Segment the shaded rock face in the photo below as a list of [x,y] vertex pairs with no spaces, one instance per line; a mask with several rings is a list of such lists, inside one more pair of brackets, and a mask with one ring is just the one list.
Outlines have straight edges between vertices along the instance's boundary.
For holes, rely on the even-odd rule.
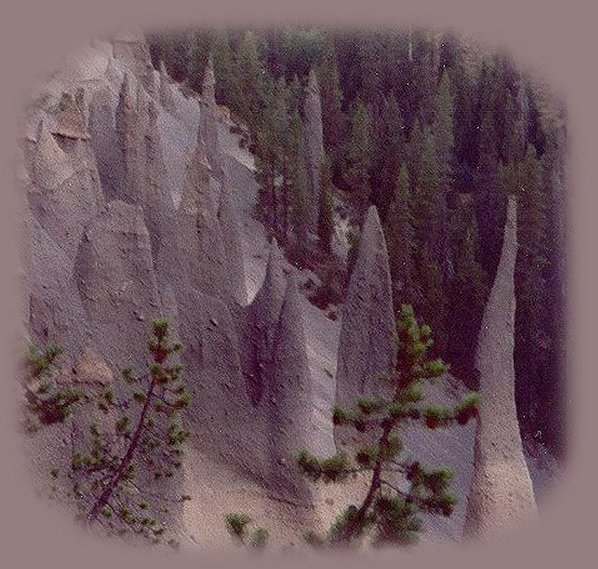
[[[146,345],[152,319],[165,314],[171,323],[173,336],[181,340],[186,350],[180,355],[191,394],[191,412],[186,415],[192,432],[192,447],[260,481],[275,497],[306,505],[312,503],[310,492],[292,465],[292,454],[309,445],[310,381],[297,285],[286,282],[280,250],[273,244],[266,281],[251,307],[241,308],[247,302],[240,227],[218,137],[218,111],[213,94],[213,74],[208,71],[201,109],[172,87],[164,73],[157,91],[156,72],[149,73],[147,47],[139,36],[116,38],[113,59],[107,51],[86,76],[85,90],[64,98],[55,114],[44,114],[40,130],[30,124],[20,183],[29,203],[25,218],[26,251],[23,264],[25,287],[24,311],[29,336],[41,346],[52,341],[65,347],[65,381],[82,381],[103,389],[124,366],[146,372]],[[71,423],[32,440],[32,449],[40,445],[59,457],[67,457],[71,449],[62,439],[70,433]],[[184,183],[166,169],[176,160],[180,165],[197,132],[197,146],[189,161]],[[77,446],[95,416],[91,411],[78,426]],[[182,480],[176,478],[164,491],[174,498],[180,497]],[[174,152],[170,147],[183,133],[185,140]],[[178,505],[169,506],[175,526]],[[183,193],[177,209],[172,196]],[[84,98],[90,103],[87,122]],[[40,479],[47,476],[40,461]],[[233,317],[241,314],[241,326]]]
[[85,346],[87,325],[85,313],[76,284],[72,274],[72,262],[30,213],[26,209],[24,238],[27,242],[27,258],[23,261],[27,271],[29,328],[32,339],[41,344],[54,343],[65,346],[72,353],[76,353]]
[[315,229],[317,222],[319,198],[320,194],[319,185],[320,168],[324,157],[322,113],[320,90],[315,72],[311,70],[309,76],[308,84],[305,91],[305,97],[303,105],[304,118],[303,123],[305,146],[306,162],[310,184],[312,204],[316,205],[310,208],[310,226]]
[[216,210],[211,194],[209,168],[205,153],[205,147],[200,140],[188,167],[180,205],[177,214],[179,233],[180,256],[190,283],[200,291],[221,299],[228,303],[231,299],[231,278],[227,271],[226,254]]
[[173,89],[170,78],[162,60],[160,63],[160,82],[159,99],[162,106],[166,111],[176,116],[178,113],[174,97]]
[[154,97],[157,93],[157,88],[149,48],[142,33],[140,32],[118,34],[113,40],[113,50],[114,58],[122,62],[124,66],[130,70],[139,80],[147,92]]
[[115,109],[114,95],[109,87],[105,86],[94,92],[90,102],[89,113],[89,128],[91,135],[91,144],[97,161],[97,165],[101,183],[106,199],[117,199],[121,185],[125,177],[122,150],[120,146],[115,124]]
[[103,202],[103,197],[99,183],[99,177],[88,148],[88,142],[79,140],[63,141],[68,153],[59,145],[57,138],[52,134],[44,121],[42,121],[32,160],[32,182],[28,192],[28,201],[34,216],[69,258],[73,258],[85,224],[96,215]]
[[233,203],[234,198],[229,178],[225,175],[223,179],[218,212],[218,219],[220,226],[225,253],[227,268],[227,272],[232,282],[232,297],[239,305],[245,305],[247,301],[247,292],[245,282],[245,276],[241,238],[241,228],[239,219]]
[[516,201],[510,196],[504,233],[502,253],[493,287],[484,313],[476,356],[476,365],[480,372],[480,383],[479,390],[482,400],[476,434],[474,469],[464,529],[464,537],[484,540],[536,517],[536,505],[530,476],[523,452],[517,417],[514,392],[515,378],[513,354],[514,344],[514,324],[515,306],[514,273],[517,250],[516,219]]
[[91,330],[91,339],[99,354],[118,369],[129,366],[143,369],[145,361],[145,346],[151,320],[160,314],[160,300],[152,261],[149,235],[144,223],[142,208],[114,200],[108,204],[86,229],[78,251],[75,266],[76,281]]
[[142,174],[140,170],[142,162],[141,151],[143,144],[143,129],[139,112],[137,95],[135,91],[133,78],[127,73],[122,84],[119,94],[119,101],[116,109],[115,120],[118,146],[122,155],[123,173],[124,177],[120,182],[117,198],[130,203],[137,204],[142,203],[142,190],[140,182]]
[[[387,394],[383,383],[378,376],[394,368],[396,351],[394,343],[395,323],[392,300],[391,283],[387,247],[376,208],[372,205],[367,214],[359,243],[357,256],[354,268],[350,278],[346,299],[343,305],[336,380],[336,403],[342,407],[354,407],[358,398],[365,396],[378,396]],[[344,442],[347,429],[335,429],[335,439],[338,444]]]
[[293,458],[299,450],[310,448],[310,432],[312,409],[312,387],[307,357],[305,336],[298,288],[294,277],[290,277],[277,325],[275,329],[275,336],[267,378],[267,396],[264,400],[269,426],[270,457],[272,468],[272,481],[277,490],[285,499],[304,504],[312,504],[312,496],[305,478],[301,476],[293,462]]
[[265,278],[251,305],[245,310],[243,326],[243,334],[245,349],[243,355],[243,367],[246,379],[248,392],[255,406],[261,402],[266,387],[267,377],[266,372],[270,359],[274,343],[276,328],[283,302],[286,288],[286,279],[282,267],[283,257],[275,239],[271,242]]

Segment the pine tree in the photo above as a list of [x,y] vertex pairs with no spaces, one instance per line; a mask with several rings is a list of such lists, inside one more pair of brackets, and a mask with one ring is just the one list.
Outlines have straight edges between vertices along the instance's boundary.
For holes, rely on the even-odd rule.
[[371,190],[369,172],[372,161],[372,135],[370,115],[364,103],[358,100],[355,104],[351,119],[351,134],[346,150],[344,160],[345,164],[344,171],[344,177],[354,196],[360,213],[364,212],[367,206]]
[[188,48],[187,65],[187,82],[192,89],[197,93],[201,93],[204,73],[209,58],[212,50],[214,39],[213,32],[206,30],[195,30],[190,36]]
[[308,199],[309,187],[309,182],[304,152],[304,144],[301,118],[296,110],[290,117],[287,144],[287,161],[285,186],[289,196],[288,202],[292,229],[294,234],[294,242],[301,249],[307,245],[308,233],[308,207],[316,207],[316,204],[310,204]]
[[441,177],[437,159],[435,137],[429,132],[424,136],[423,151],[420,160],[420,168],[413,193],[415,229],[415,272],[418,289],[421,294],[418,309],[435,329],[437,338],[436,345],[438,349],[443,349],[445,340],[446,305],[445,284],[442,272],[442,264],[444,260],[442,253],[442,224],[446,206],[441,189]]
[[283,77],[274,83],[274,87],[269,92],[267,103],[260,119],[262,125],[256,130],[255,159],[256,170],[255,176],[260,186],[257,206],[259,215],[266,225],[276,231],[285,231],[288,208],[286,192],[282,187],[284,181],[286,161],[286,147],[280,142],[286,139],[289,126],[289,119],[287,105],[288,91]]
[[414,236],[411,195],[409,185],[409,178],[407,169],[404,164],[400,169],[393,200],[389,208],[384,227],[389,256],[389,260],[393,291],[393,301],[397,314],[401,305],[414,302],[415,298],[413,275]]
[[524,424],[534,424],[546,381],[546,365],[551,347],[546,324],[548,320],[547,312],[549,299],[548,289],[544,274],[547,263],[547,197],[542,187],[543,177],[542,165],[533,146],[529,145],[522,161],[511,166],[511,171],[503,174],[504,186],[507,191],[514,191],[518,197],[518,252],[515,279],[515,287],[517,301],[515,324],[515,363],[518,380],[516,384],[516,393]]
[[496,104],[496,94],[492,80],[494,74],[486,73],[482,78],[479,115],[479,143],[477,163],[473,178],[477,222],[480,234],[480,259],[487,274],[493,275],[499,258],[502,239],[502,229],[504,225],[506,201],[499,187],[499,161],[498,142],[494,111]]
[[[161,318],[152,321],[152,334],[148,342],[148,373],[138,376],[131,368],[122,371],[123,385],[114,389],[110,386],[99,390],[92,386],[81,385],[76,391],[67,387],[59,387],[54,383],[51,392],[40,385],[34,396],[44,404],[27,408],[42,419],[41,424],[63,422],[71,413],[76,425],[81,413],[102,413],[105,417],[89,425],[89,432],[85,432],[84,451],[76,452],[74,447],[70,462],[65,469],[72,489],[71,494],[87,526],[98,524],[120,534],[130,531],[140,534],[155,542],[160,542],[168,529],[151,510],[149,503],[156,497],[164,499],[159,488],[148,488],[147,476],[152,475],[155,481],[166,480],[181,466],[182,446],[189,434],[182,426],[182,412],[189,404],[189,396],[181,377],[182,365],[172,363],[171,358],[181,350],[181,344],[171,339],[167,320]],[[61,350],[50,346],[42,353],[32,348],[28,354],[28,367],[33,378],[37,380],[49,374]],[[74,404],[83,406],[91,404],[97,411],[88,407],[75,410]],[[58,477],[58,469],[54,469],[52,476]],[[33,392],[29,381],[27,393]]]
[[330,254],[332,249],[332,240],[334,232],[334,209],[333,194],[332,171],[331,162],[327,154],[322,162],[320,173],[320,199],[317,231],[319,246],[325,253]]
[[316,70],[320,91],[322,106],[322,118],[325,149],[330,155],[333,165],[338,164],[340,153],[345,137],[345,119],[342,109],[342,93],[340,88],[337,57],[333,38],[331,34],[327,34],[324,41],[322,59]]
[[228,106],[231,111],[235,113],[239,113],[242,105],[242,93],[240,85],[240,80],[233,52],[230,43],[228,34],[225,30],[215,33],[212,50],[215,76],[216,80],[216,99],[219,104]]
[[359,505],[351,505],[340,515],[324,537],[310,532],[304,537],[315,546],[352,545],[368,535],[375,546],[394,545],[408,545],[415,542],[422,527],[418,513],[423,512],[450,517],[457,500],[448,490],[453,474],[448,468],[431,468],[423,465],[417,460],[402,458],[403,444],[399,433],[405,422],[415,422],[431,430],[455,423],[462,425],[477,414],[479,400],[475,392],[469,395],[452,408],[423,403],[422,382],[443,376],[448,367],[440,360],[431,360],[428,355],[432,342],[430,326],[418,324],[411,306],[403,306],[397,324],[397,365],[381,381],[390,383],[393,393],[389,398],[361,398],[353,409],[334,408],[333,413],[334,424],[370,433],[376,442],[356,449],[351,459],[345,451],[324,459],[319,459],[306,451],[300,451],[296,462],[306,476],[315,481],[337,483],[359,473],[366,473],[370,480],[367,493]]
[[386,216],[389,205],[394,195],[401,162],[405,159],[404,125],[399,107],[395,97],[392,95],[385,100],[378,125],[375,142],[375,149],[372,170],[372,183],[373,189],[372,200],[377,207],[383,220]]
[[452,200],[454,192],[454,166],[455,162],[454,149],[454,105],[450,80],[448,72],[444,71],[437,90],[434,101],[434,114],[433,131],[439,175],[441,198],[441,211],[439,243],[439,250],[444,279],[449,280],[449,230],[448,205]]
[[460,377],[472,388],[477,387],[474,358],[479,329],[488,292],[488,284],[486,276],[479,262],[479,240],[474,209],[470,194],[461,195],[460,202],[453,211],[451,247],[454,261],[454,276],[450,283],[448,304],[450,325],[447,352],[447,358]]
[[240,89],[242,97],[239,111],[253,133],[260,128],[262,110],[265,105],[264,96],[266,75],[260,55],[258,39],[253,31],[246,31],[238,48],[236,61],[237,61]]

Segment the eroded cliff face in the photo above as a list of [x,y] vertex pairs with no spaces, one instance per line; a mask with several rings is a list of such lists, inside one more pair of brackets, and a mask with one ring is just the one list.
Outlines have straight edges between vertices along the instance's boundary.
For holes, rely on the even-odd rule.
[[517,251],[516,200],[510,196],[504,234],[502,252],[494,283],[483,317],[476,357],[477,367],[480,372],[480,382],[479,391],[482,399],[477,428],[475,444],[474,469],[464,528],[464,537],[485,540],[535,518],[536,506],[532,483],[523,452],[515,404],[515,377],[513,356],[515,303],[514,274]]
[[[262,291],[252,306],[248,308],[241,231],[231,180],[238,179],[239,164],[224,159],[217,132],[221,114],[214,100],[214,72],[208,67],[202,100],[186,98],[164,72],[153,70],[143,35],[125,34],[85,49],[80,61],[75,58],[44,87],[42,102],[25,118],[18,188],[25,197],[23,275],[25,336],[40,346],[54,341],[65,348],[63,377],[105,378],[109,382],[129,365],[143,373],[146,363],[145,351],[152,318],[165,314],[186,349],[181,356],[192,397],[188,423],[191,430],[190,453],[207,457],[258,481],[271,496],[308,508],[312,493],[285,457],[308,444],[305,427],[311,400],[304,331],[297,303],[298,290],[276,266],[275,253]],[[67,459],[73,448],[61,442],[72,431],[77,448],[95,414],[88,413],[70,425],[53,428],[28,440],[36,474],[43,483],[45,461]],[[182,534],[180,497],[184,492],[182,474],[167,483],[166,492],[173,503],[168,522]],[[259,370],[260,397],[246,372]],[[255,327],[268,336],[261,339],[245,335]],[[36,444],[46,448],[44,453],[35,452]]]

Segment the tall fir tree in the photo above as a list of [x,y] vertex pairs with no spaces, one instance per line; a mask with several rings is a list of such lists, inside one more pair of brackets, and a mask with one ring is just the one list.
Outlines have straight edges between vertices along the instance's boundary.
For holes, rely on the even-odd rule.
[[189,37],[187,60],[187,83],[196,93],[201,93],[205,69],[212,50],[214,39],[214,33],[210,30],[197,29],[193,31]]
[[389,208],[384,227],[388,249],[393,295],[393,304],[397,314],[402,304],[412,304],[418,300],[414,289],[413,274],[414,236],[411,193],[409,186],[409,177],[407,167],[402,164],[398,177],[394,196]]
[[392,94],[384,102],[380,119],[377,124],[377,130],[374,144],[375,148],[374,157],[371,171],[372,185],[372,201],[377,207],[382,219],[386,217],[388,208],[394,197],[395,190],[401,162],[405,161],[405,148],[404,125],[402,117],[396,98]]
[[414,234],[416,247],[415,260],[415,271],[418,285],[421,295],[419,310],[437,331],[436,347],[440,350],[444,348],[446,336],[445,329],[446,303],[445,284],[442,273],[442,222],[445,205],[441,189],[441,175],[437,159],[435,137],[428,131],[424,136],[423,151],[421,156],[420,167],[413,194],[415,226]]
[[465,381],[470,388],[478,388],[474,359],[479,329],[488,292],[488,284],[486,276],[479,262],[479,239],[474,207],[471,198],[471,194],[462,194],[452,213],[451,228],[451,253],[454,260],[454,276],[451,280],[448,291],[448,319],[451,323],[448,333],[446,357],[459,377]]
[[344,177],[353,195],[360,216],[365,212],[370,197],[371,187],[369,173],[372,161],[372,126],[369,112],[366,106],[361,100],[357,100],[354,106],[351,118],[351,133],[344,156]]
[[322,119],[325,150],[330,154],[334,169],[339,162],[340,153],[345,137],[345,117],[342,111],[342,95],[339,80],[338,64],[334,41],[332,34],[328,33],[325,38],[323,48],[322,58],[316,69],[317,76],[320,87],[320,94],[322,105]]
[[321,164],[319,182],[320,180],[320,197],[318,221],[317,229],[319,246],[327,254],[331,253],[332,249],[332,240],[334,233],[334,209],[333,194],[332,165],[330,159],[327,154]]
[[433,131],[439,176],[441,197],[439,197],[441,210],[439,244],[440,261],[445,281],[449,280],[451,276],[451,268],[449,246],[450,237],[449,222],[449,212],[448,208],[454,197],[455,144],[454,139],[454,103],[450,78],[448,72],[444,71],[434,98],[434,112]]
[[230,44],[229,36],[226,30],[221,30],[215,33],[212,50],[215,77],[216,81],[215,89],[216,93],[216,99],[219,104],[226,105],[233,113],[239,113],[241,108],[243,95],[241,89],[238,68],[235,63],[235,57]]
[[515,363],[518,380],[516,384],[516,395],[522,423],[528,427],[537,424],[540,412],[540,404],[547,395],[544,391],[548,372],[547,366],[551,346],[547,328],[549,295],[544,273],[548,262],[547,251],[547,197],[543,187],[543,169],[535,148],[529,145],[522,161],[506,168],[503,174],[503,184],[518,196],[518,254],[516,268],[515,288],[517,301],[515,324]]

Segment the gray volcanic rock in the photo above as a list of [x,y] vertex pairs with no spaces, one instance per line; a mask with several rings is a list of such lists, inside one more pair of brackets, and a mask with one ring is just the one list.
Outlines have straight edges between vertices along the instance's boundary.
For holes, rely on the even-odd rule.
[[219,178],[222,176],[223,161],[219,144],[218,129],[217,107],[215,97],[215,80],[211,58],[206,66],[202,88],[202,97],[200,101],[200,123],[199,132],[205,143],[207,156],[209,162]]
[[117,138],[122,158],[124,174],[117,196],[121,200],[135,204],[141,204],[142,199],[140,180],[141,176],[140,167],[141,158],[139,154],[142,146],[142,130],[138,108],[138,100],[134,88],[133,78],[127,73],[122,84],[119,94],[119,100],[116,110],[115,119]]
[[139,80],[145,89],[152,97],[156,97],[157,93],[157,87],[154,80],[154,70],[151,61],[151,57],[147,43],[142,32],[128,32],[117,35],[113,39],[113,53],[115,59],[122,62]]
[[76,280],[91,329],[92,341],[99,354],[118,369],[128,366],[143,369],[145,362],[145,349],[150,321],[160,313],[160,300],[152,261],[149,235],[144,223],[142,208],[119,201],[114,201],[107,204],[100,213],[86,229],[80,245],[75,265]]
[[160,84],[159,97],[160,103],[165,110],[175,116],[179,113],[175,102],[171,80],[164,65],[163,60],[160,63]]
[[147,128],[143,138],[144,142],[141,170],[142,174],[142,204],[145,222],[149,233],[152,251],[152,256],[157,273],[160,282],[165,282],[179,277],[182,270],[179,263],[178,239],[176,213],[166,174],[160,136],[157,123],[158,111],[154,102],[149,99],[147,110]]
[[114,103],[114,96],[109,86],[104,86],[95,91],[92,97],[89,108],[89,129],[91,133],[91,143],[96,159],[101,183],[106,199],[117,199],[119,190],[125,179],[123,154],[119,142],[115,124]]
[[69,93],[63,93],[59,102],[50,127],[50,132],[67,138],[89,140],[90,136],[87,128],[83,105],[84,91],[81,87],[75,96]]
[[226,254],[210,188],[209,165],[206,160],[204,147],[200,140],[188,168],[183,193],[177,214],[179,233],[180,257],[190,283],[200,291],[221,299],[228,303],[232,300],[230,278],[227,272]]
[[70,162],[67,155],[63,152],[48,128],[45,121],[42,121],[37,139],[37,143],[36,150],[33,161],[33,181],[35,185],[41,189],[50,191],[57,190],[65,182],[75,174],[74,169]]
[[245,348],[242,353],[243,363],[243,368],[246,378],[248,392],[253,403],[257,405],[262,399],[267,382],[267,375],[266,371],[269,364],[274,344],[276,326],[278,321],[286,290],[286,279],[282,268],[283,258],[275,238],[270,245],[269,256],[264,281],[253,301],[245,311],[243,329],[244,344]]
[[182,356],[191,397],[191,409],[187,416],[191,423],[193,435],[192,444],[220,461],[237,467],[242,471],[259,476],[263,469],[263,457],[265,453],[263,438],[259,433],[260,425],[257,414],[248,398],[242,375],[239,354],[239,339],[229,310],[223,302],[191,287],[178,287],[177,294],[178,314],[184,349]]
[[309,76],[308,84],[305,90],[305,97],[303,105],[304,120],[303,125],[305,143],[306,161],[310,183],[311,195],[311,202],[313,207],[309,208],[310,212],[310,224],[313,230],[316,227],[319,208],[319,182],[320,170],[324,155],[323,137],[322,110],[319,86],[315,72],[311,69]]
[[63,346],[68,353],[76,353],[85,345],[87,324],[85,314],[72,272],[72,262],[27,209],[24,214],[26,250],[24,264],[27,274],[29,301],[29,328],[32,339],[42,345],[53,343]]
[[270,456],[272,472],[272,478],[270,482],[274,484],[275,490],[284,499],[310,506],[313,500],[308,484],[295,465],[292,458],[301,450],[310,448],[310,427],[312,423],[312,387],[306,349],[306,342],[298,288],[295,278],[291,275],[288,282],[286,294],[275,331],[271,362],[268,368],[267,386],[264,401],[269,427]]
[[99,182],[99,178],[89,143],[83,140],[62,140],[68,154],[60,146],[43,121],[41,128],[32,163],[33,185],[29,186],[28,198],[31,209],[37,220],[69,258],[74,258],[85,224],[96,215],[104,201]]
[[514,323],[515,307],[514,274],[517,251],[516,212],[516,201],[510,196],[505,228],[502,253],[493,287],[484,313],[476,355],[477,367],[481,373],[479,391],[482,399],[476,433],[474,471],[468,502],[464,531],[464,537],[485,540],[501,532],[516,528],[520,523],[536,518],[536,505],[530,475],[525,461],[517,418],[514,390],[515,378],[513,354],[514,346]]
[[[354,407],[360,397],[388,394],[383,383],[379,378],[380,374],[388,372],[394,368],[396,353],[394,342],[395,326],[391,289],[391,282],[387,248],[376,207],[370,206],[359,242],[357,257],[350,279],[346,298],[343,305],[336,380],[336,403],[342,407]],[[339,444],[341,431],[335,428],[335,441]],[[342,429],[342,434],[346,433],[348,429]]]
[[245,305],[247,301],[247,292],[245,284],[245,277],[242,246],[241,239],[241,225],[235,208],[233,202],[233,195],[229,177],[225,174],[220,195],[220,203],[218,211],[218,215],[226,257],[227,265],[227,271],[232,282],[232,292],[234,300],[241,305]]

